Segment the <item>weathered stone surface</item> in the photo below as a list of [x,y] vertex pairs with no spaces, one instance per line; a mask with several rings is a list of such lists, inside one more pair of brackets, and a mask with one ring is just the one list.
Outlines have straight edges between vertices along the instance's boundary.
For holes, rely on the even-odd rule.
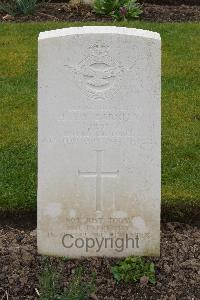
[[119,28],[114,27],[93,27],[69,28],[41,33],[39,39],[38,118],[39,122],[38,143],[38,251],[44,254],[76,257],[83,256],[96,256],[159,255],[160,239],[160,51],[160,37],[158,33],[134,29]]

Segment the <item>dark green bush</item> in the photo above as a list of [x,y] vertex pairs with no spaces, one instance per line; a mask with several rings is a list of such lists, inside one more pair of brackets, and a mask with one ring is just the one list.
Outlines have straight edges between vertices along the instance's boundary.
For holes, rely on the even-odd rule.
[[31,14],[35,11],[37,4],[37,0],[11,0],[13,1],[5,2],[1,1],[0,4],[0,11],[11,15],[14,16],[18,14],[22,14],[27,15]]

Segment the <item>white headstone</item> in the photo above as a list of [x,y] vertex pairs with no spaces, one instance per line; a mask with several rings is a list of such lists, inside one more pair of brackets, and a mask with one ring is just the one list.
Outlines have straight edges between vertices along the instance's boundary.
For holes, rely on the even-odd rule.
[[39,70],[38,87],[39,93],[38,116],[39,126],[38,151],[38,253],[72,257],[93,256],[159,255],[160,247],[160,109],[160,37],[158,33],[136,29],[104,26],[94,27],[68,28],[41,33],[39,37]]

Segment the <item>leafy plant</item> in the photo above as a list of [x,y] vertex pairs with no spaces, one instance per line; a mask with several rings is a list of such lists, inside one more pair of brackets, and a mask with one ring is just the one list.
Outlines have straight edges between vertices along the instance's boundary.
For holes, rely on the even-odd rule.
[[114,0],[95,0],[94,3],[94,7],[93,7],[95,12],[98,14],[105,15],[110,15],[115,9],[116,5],[116,1]]
[[17,12],[16,3],[12,2],[0,2],[0,12],[2,12],[13,16],[16,15]]
[[113,19],[120,21],[121,20],[131,20],[129,19],[137,18],[142,12],[141,7],[137,1],[138,0],[95,0],[93,8],[96,13],[98,14],[105,15],[109,15],[113,17]]
[[114,277],[117,281],[121,281],[122,280],[128,283],[131,282],[135,282],[143,278],[147,278],[150,283],[155,283],[156,281],[155,276],[155,272],[154,263],[146,262],[143,258],[139,257],[129,257],[119,262],[116,266],[112,267],[111,272],[112,272]]
[[37,2],[37,0],[16,0],[18,9],[20,12],[26,15],[31,14],[35,11]]
[[14,0],[7,3],[5,2],[0,2],[0,11],[11,15],[14,16],[17,14],[22,14],[27,15],[31,14],[35,11],[37,4],[37,0]]
[[96,275],[93,272],[92,277],[90,282],[84,282],[82,278],[83,274],[83,269],[81,268],[77,268],[73,279],[66,290],[65,289],[63,293],[60,292],[61,288],[60,289],[59,283],[61,279],[61,276],[54,271],[53,271],[49,268],[45,268],[45,269],[41,276],[40,281],[40,299],[43,300],[87,300],[91,294],[95,291],[95,279]]
[[139,17],[139,16],[142,12],[141,8],[139,4],[138,2],[137,4],[137,0],[121,0],[118,2],[118,6],[113,15],[114,19],[119,20],[128,20],[133,19]]

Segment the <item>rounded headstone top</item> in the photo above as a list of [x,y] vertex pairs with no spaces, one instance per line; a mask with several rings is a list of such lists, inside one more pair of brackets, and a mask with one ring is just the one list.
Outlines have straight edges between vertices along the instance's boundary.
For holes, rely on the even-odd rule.
[[41,40],[51,38],[56,38],[71,35],[93,34],[114,34],[125,35],[129,35],[147,38],[159,40],[161,39],[159,33],[146,30],[139,29],[133,28],[120,27],[112,26],[85,26],[81,27],[72,27],[54,30],[42,32],[39,35],[39,40]]

